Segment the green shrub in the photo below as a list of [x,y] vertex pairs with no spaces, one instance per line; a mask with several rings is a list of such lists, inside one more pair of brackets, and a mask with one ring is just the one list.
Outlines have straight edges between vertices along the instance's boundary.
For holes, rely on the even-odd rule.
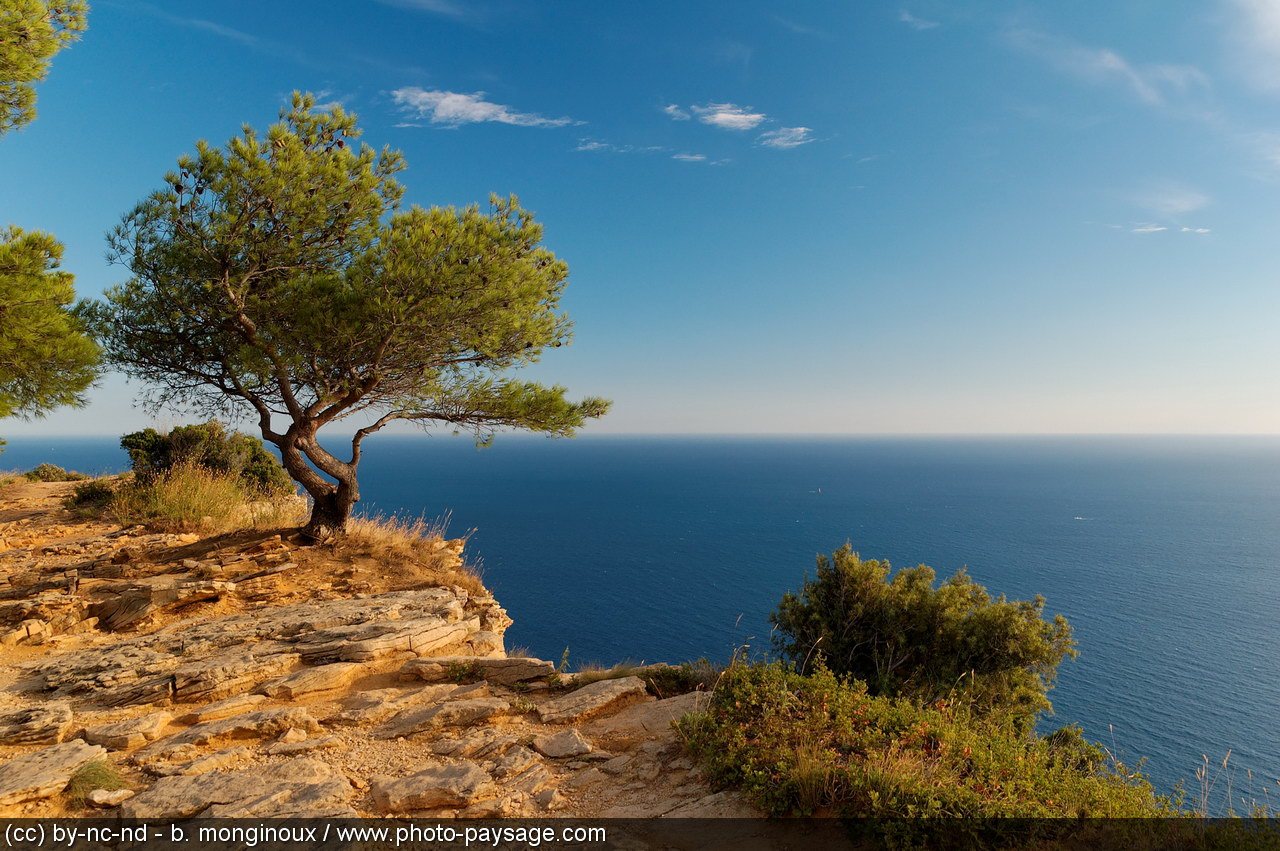
[[872,696],[864,683],[838,676],[820,665],[807,677],[780,663],[736,664],[723,673],[705,711],[685,716],[678,725],[688,745],[715,783],[741,787],[753,802],[772,815],[822,813],[885,820],[881,827],[891,831],[902,826],[896,819],[973,818],[964,828],[1000,833],[999,818],[1124,818],[1166,815],[1172,812],[1141,776],[1112,761],[1072,731],[1039,739],[987,721],[956,703],[923,708],[906,699]]
[[63,482],[82,481],[88,479],[87,475],[72,471],[68,471],[56,465],[44,463],[23,474],[27,480],[35,482]]
[[909,697],[926,704],[945,699],[967,702],[976,712],[1003,717],[1025,732],[1032,729],[1037,713],[1052,709],[1046,696],[1062,658],[1076,655],[1070,627],[1062,615],[1045,621],[1043,597],[1028,602],[993,598],[962,571],[935,587],[935,572],[926,566],[902,569],[891,575],[888,561],[865,561],[847,544],[830,557],[819,556],[816,577],[807,580],[799,594],[788,593],[770,619],[776,628],[774,643],[784,656],[802,669],[819,658],[834,671],[864,681],[871,695]]
[[103,479],[94,479],[77,484],[71,493],[64,500],[64,507],[77,514],[86,516],[100,513],[110,505],[115,494],[115,489],[110,481]]
[[268,451],[260,439],[238,432],[228,432],[221,423],[212,420],[206,423],[176,427],[165,434],[150,428],[122,436],[121,445],[129,455],[133,471],[138,481],[149,482],[180,465],[200,466],[216,473],[229,474],[239,477],[245,485],[262,493],[292,492],[294,488],[291,478],[273,454]]

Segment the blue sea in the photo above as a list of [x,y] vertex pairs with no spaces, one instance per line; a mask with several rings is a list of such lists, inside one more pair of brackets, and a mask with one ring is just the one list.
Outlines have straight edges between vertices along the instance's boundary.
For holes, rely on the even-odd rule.
[[[1065,663],[1052,695],[1057,714],[1045,726],[1076,722],[1130,763],[1146,757],[1146,772],[1164,792],[1181,780],[1195,794],[1194,771],[1206,755],[1216,766],[1230,749],[1236,792],[1280,800],[1280,438],[958,438],[952,439],[584,437],[569,441],[505,436],[483,451],[459,438],[379,435],[368,442],[361,474],[365,510],[433,517],[452,511],[451,533],[475,530],[467,551],[481,563],[484,579],[515,620],[507,641],[546,659],[582,662],[723,660],[744,643],[761,652],[770,646],[768,615],[784,591],[797,588],[819,554],[851,541],[862,554],[904,565],[928,563],[945,575],[963,566],[993,592],[1020,599],[1043,593],[1050,611],[1069,617],[1081,649],[1079,660]],[[126,461],[112,439],[11,438],[0,467],[23,470],[45,460],[93,473],[122,469]]]

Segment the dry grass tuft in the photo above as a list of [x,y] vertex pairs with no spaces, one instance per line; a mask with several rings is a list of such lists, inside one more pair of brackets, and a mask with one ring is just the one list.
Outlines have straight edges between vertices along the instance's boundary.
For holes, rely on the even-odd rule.
[[197,465],[178,465],[153,480],[129,482],[117,490],[110,503],[110,510],[121,523],[146,525],[167,531],[224,532],[249,528],[272,528],[300,523],[306,508],[295,496],[266,497],[249,489],[237,475],[213,471]]
[[461,560],[461,551],[467,537],[455,540],[444,538],[451,517],[447,514],[435,520],[376,515],[351,517],[340,539],[334,542],[334,547],[347,555],[372,559],[385,571],[395,569],[405,581],[414,584],[456,585],[474,594],[487,593],[476,570]]
[[834,761],[821,743],[815,739],[800,744],[797,748],[791,778],[796,787],[797,805],[801,812],[814,813],[828,806],[838,798],[838,779]]
[[239,517],[239,524],[232,526],[237,530],[242,528],[260,530],[278,529],[301,526],[305,523],[309,515],[308,505],[305,500],[295,495],[279,495],[252,500],[245,504]]
[[572,687],[576,688],[599,681],[635,676],[643,680],[650,692],[660,699],[666,698],[694,691],[710,691],[723,669],[704,659],[674,665],[665,663],[647,664],[627,661],[608,667],[593,663],[584,664],[567,679]]
[[73,774],[63,793],[68,804],[73,807],[83,807],[87,805],[88,797],[91,792],[98,789],[113,791],[125,788],[129,785],[114,766],[105,760],[95,760],[84,765]]
[[395,516],[374,515],[370,516],[354,516],[348,521],[343,537],[346,546],[358,549],[370,556],[402,560],[414,560],[429,556],[433,556],[447,548],[448,544],[444,536],[449,522],[449,515],[429,521],[422,517],[412,519]]

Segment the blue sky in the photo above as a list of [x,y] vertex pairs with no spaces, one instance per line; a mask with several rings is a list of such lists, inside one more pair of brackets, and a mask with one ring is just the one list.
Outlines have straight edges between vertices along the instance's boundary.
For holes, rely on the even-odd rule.
[[[105,263],[103,234],[201,137],[221,144],[245,122],[266,126],[293,89],[313,90],[358,112],[368,142],[404,150],[408,203],[462,204],[513,191],[545,222],[547,242],[573,270],[565,305],[577,324],[574,346],[550,352],[530,375],[615,399],[615,411],[590,432],[1011,433],[1280,432],[1280,289],[1275,285],[1280,196],[1280,0],[1081,2],[602,3],[429,0],[304,4],[245,2],[97,2],[84,40],[59,56],[39,95],[37,122],[0,140],[0,217],[59,235],[82,294],[93,295],[125,273]],[[117,433],[150,421],[132,406],[136,388],[108,377],[87,410],[59,412],[39,423],[4,422],[4,433]]]

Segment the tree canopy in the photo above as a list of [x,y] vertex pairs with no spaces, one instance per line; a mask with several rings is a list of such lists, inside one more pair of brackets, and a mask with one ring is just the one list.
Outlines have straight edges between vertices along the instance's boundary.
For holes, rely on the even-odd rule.
[[785,656],[801,666],[821,657],[832,671],[865,681],[871,694],[909,697],[925,702],[956,699],[969,701],[978,712],[1011,720],[1020,728],[1029,729],[1037,713],[1051,708],[1047,695],[1061,660],[1076,653],[1070,626],[1060,614],[1050,621],[1044,618],[1044,598],[1021,602],[994,598],[962,570],[935,587],[935,571],[924,565],[892,571],[887,561],[864,560],[847,544],[829,557],[819,556],[816,576],[806,581],[799,594],[787,593],[770,619],[777,629],[775,643]]
[[44,0],[0,0],[0,134],[27,124],[34,119],[36,98],[34,85],[46,77],[53,56],[77,38],[86,29],[88,6],[81,0],[66,2],[48,2]]
[[[364,438],[396,420],[445,425],[488,439],[499,429],[512,427],[565,436],[608,409],[605,399],[567,400],[565,388],[512,379],[503,373],[536,361],[544,349],[569,343],[572,326],[558,307],[568,276],[567,265],[542,245],[542,228],[515,198],[491,197],[490,208],[399,208],[404,189],[394,177],[405,167],[400,153],[361,144],[355,118],[339,106],[317,109],[313,96],[299,94],[264,135],[247,126],[221,150],[202,142],[165,177],[165,184],[130,212],[110,237],[112,257],[131,271],[130,280],[109,290],[92,315],[111,362],[148,385],[152,406],[179,406],[213,416],[235,405],[255,417],[264,438],[279,448],[285,467],[316,501],[309,532],[321,538],[342,527],[359,493],[355,474]],[[358,416],[345,458],[321,446],[316,433],[331,422]]]
[[58,406],[83,404],[83,392],[95,381],[99,347],[86,335],[84,325],[72,308],[75,299],[72,275],[59,269],[63,246],[50,235],[13,228],[0,231],[0,418],[11,416],[36,417]]

